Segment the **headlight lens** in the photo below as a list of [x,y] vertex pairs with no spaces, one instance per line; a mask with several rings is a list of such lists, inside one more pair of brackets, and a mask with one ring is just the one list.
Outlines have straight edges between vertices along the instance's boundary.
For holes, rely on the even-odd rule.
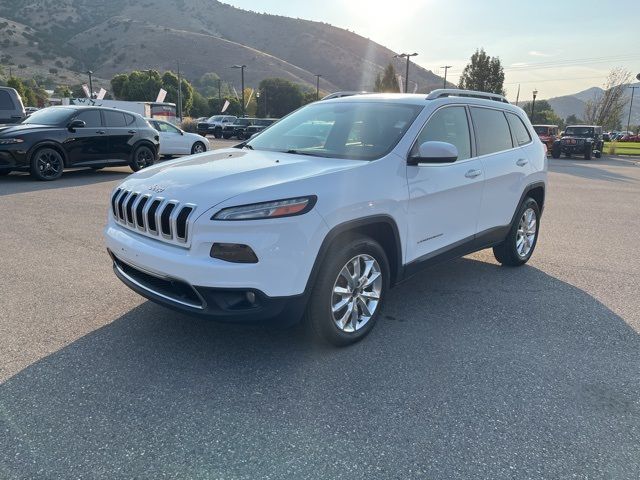
[[317,196],[307,196],[280,200],[226,208],[221,210],[214,215],[211,220],[249,220],[284,217],[304,214],[313,208],[317,200]]
[[24,142],[24,140],[19,138],[9,138],[1,139],[0,137],[0,145],[18,144]]

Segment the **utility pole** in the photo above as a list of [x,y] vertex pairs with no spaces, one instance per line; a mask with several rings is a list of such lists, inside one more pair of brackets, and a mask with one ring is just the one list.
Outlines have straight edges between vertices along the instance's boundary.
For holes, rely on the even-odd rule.
[[242,110],[242,117],[245,117],[245,102],[244,81],[244,70],[247,66],[243,64],[241,65],[234,65],[230,68],[240,69],[241,71],[241,90],[242,88],[241,96],[242,106],[241,104]]
[[409,54],[404,53],[400,54],[394,55],[394,58],[406,58],[406,67],[405,78],[404,93],[408,93],[408,86],[409,80],[408,82],[410,57],[416,56],[419,54],[415,53]]
[[221,97],[221,80],[222,79],[218,78],[218,90],[219,108],[223,107],[222,106]]
[[518,88],[516,100],[516,107],[518,104],[519,100],[520,88],[520,84],[518,84]]
[[319,100],[319,85],[320,77],[323,75],[317,74],[315,74],[316,80],[316,101]]
[[533,98],[531,112],[531,122],[534,123],[534,122],[535,102],[538,92],[537,90],[533,90]]
[[444,75],[443,88],[446,89],[446,84],[447,72],[449,68],[452,68],[452,66],[448,65],[446,65],[439,68],[444,69]]
[[[636,88],[640,88],[640,86],[631,86],[627,87],[632,89],[631,99],[630,102],[628,119],[627,128],[627,132],[631,131],[630,130],[630,123],[632,108],[635,90]],[[640,77],[640,74],[637,76]]]
[[180,65],[178,60],[177,64],[178,86],[178,111],[180,122],[182,123],[183,118],[182,109],[182,99],[181,86],[181,82]]

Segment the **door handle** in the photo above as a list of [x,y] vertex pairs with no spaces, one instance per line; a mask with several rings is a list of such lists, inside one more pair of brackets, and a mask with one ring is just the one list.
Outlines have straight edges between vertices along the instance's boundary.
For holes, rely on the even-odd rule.
[[129,130],[128,132],[129,134],[133,134],[137,133],[136,130]]
[[528,162],[528,160],[523,158],[521,158],[517,160],[516,164],[521,167],[525,166]]
[[96,133],[101,135],[107,133],[103,130],[100,130],[96,131]]
[[465,173],[465,177],[469,178],[473,178],[477,177],[482,174],[482,172],[481,170],[473,169],[471,170],[470,170]]

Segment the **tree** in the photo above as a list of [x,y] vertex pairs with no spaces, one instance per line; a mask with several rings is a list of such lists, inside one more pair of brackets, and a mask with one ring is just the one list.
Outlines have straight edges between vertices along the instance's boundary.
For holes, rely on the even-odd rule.
[[278,118],[288,114],[302,105],[303,99],[303,94],[301,88],[297,85],[285,79],[279,78],[269,78],[261,81],[259,87],[261,94],[260,100],[257,107],[257,116],[262,117],[271,117]]
[[193,93],[192,107],[189,113],[191,117],[202,117],[211,115],[211,109],[207,100],[207,99],[196,90],[194,90]]
[[601,95],[595,96],[592,100],[588,101],[585,110],[585,122],[589,124],[602,126],[606,129],[617,129],[620,125],[620,119],[626,103],[625,92],[628,85],[632,79],[632,74],[628,71],[622,68],[614,68],[610,72],[604,85],[604,91]]
[[374,92],[379,92],[396,93],[400,91],[400,88],[397,75],[394,67],[392,63],[389,63],[382,74],[379,73],[376,78],[374,86]]
[[459,82],[459,88],[463,89],[480,91],[505,95],[504,86],[504,72],[499,57],[489,57],[483,49],[478,49],[471,57],[470,62],[464,69]]
[[[172,72],[168,71],[161,76],[161,87],[168,92],[164,101],[178,104],[178,76]],[[181,91],[183,112],[189,113],[191,109],[193,101],[193,88],[187,80],[182,79],[181,83],[182,87]]]
[[70,88],[66,85],[58,85],[54,90],[54,95],[60,98],[68,98],[72,96],[72,92]]
[[570,114],[565,120],[565,124],[568,125],[577,125],[582,124],[585,122],[584,121],[578,118],[575,114]]
[[556,114],[547,100],[537,100],[535,103],[535,111],[533,117],[531,109],[532,105],[530,101],[521,106],[528,116],[533,124],[545,124],[556,125],[563,127],[565,122]]

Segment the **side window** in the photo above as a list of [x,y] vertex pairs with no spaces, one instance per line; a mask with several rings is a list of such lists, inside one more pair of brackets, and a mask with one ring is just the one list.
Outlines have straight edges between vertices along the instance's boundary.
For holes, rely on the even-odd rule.
[[506,113],[513,135],[519,147],[528,143],[532,140],[528,130],[520,118],[516,115],[511,113]]
[[74,118],[77,120],[81,120],[85,122],[87,128],[92,128],[101,127],[102,123],[100,114],[100,110],[85,110],[87,111],[82,111]]
[[134,116],[129,114],[124,113],[126,114],[124,114],[126,126],[129,126],[134,124],[136,120]]
[[432,115],[418,136],[414,147],[411,153],[413,155],[417,154],[420,145],[425,142],[430,141],[438,141],[445,142],[455,145],[458,151],[458,160],[470,159],[471,151],[470,134],[467,115],[464,107],[460,106],[440,108]]
[[9,93],[10,92],[8,92],[4,90],[0,90],[0,109],[5,110],[14,110],[15,108],[13,101]]
[[478,153],[478,155],[484,155],[506,150],[513,148],[510,130],[503,111],[486,108],[471,107],[471,114],[475,130]]
[[126,127],[125,117],[123,112],[107,110],[103,111],[105,118],[106,126],[111,127]]

